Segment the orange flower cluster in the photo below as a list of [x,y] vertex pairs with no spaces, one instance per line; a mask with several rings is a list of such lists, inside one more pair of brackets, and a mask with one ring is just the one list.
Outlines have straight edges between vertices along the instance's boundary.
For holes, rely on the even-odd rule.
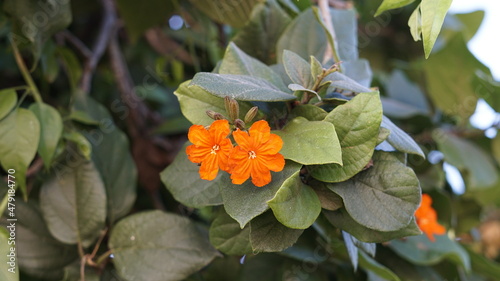
[[417,223],[419,227],[427,236],[430,240],[434,242],[435,240],[434,234],[441,235],[445,233],[445,228],[437,222],[437,214],[435,210],[431,206],[432,202],[432,198],[427,194],[422,194],[422,199],[420,207],[416,210],[415,215]]
[[188,138],[193,144],[187,147],[186,151],[189,160],[195,163],[202,163],[199,172],[201,178],[207,180],[213,180],[217,175],[219,169],[230,173],[233,184],[242,184],[250,177],[252,177],[252,183],[260,188],[271,181],[271,175],[270,171],[278,172],[284,169],[285,162],[284,157],[278,152],[281,150],[283,143],[282,139],[277,135],[270,133],[270,128],[267,122],[263,120],[255,122],[250,128],[248,132],[237,129],[233,134],[234,139],[238,145],[234,147],[229,138],[230,132],[229,124],[227,120],[215,120],[208,129],[200,125],[194,125],[189,129]]

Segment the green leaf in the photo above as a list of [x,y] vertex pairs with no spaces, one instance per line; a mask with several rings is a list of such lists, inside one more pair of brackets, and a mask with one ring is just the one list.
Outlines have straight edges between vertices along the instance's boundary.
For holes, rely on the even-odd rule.
[[462,23],[462,33],[464,36],[465,40],[470,41],[468,40],[472,39],[479,29],[482,23],[485,16],[485,11],[483,10],[478,10],[469,13],[459,14],[454,14],[454,16],[458,18]]
[[[298,84],[289,84],[287,88],[295,92],[308,92],[316,95],[319,100],[321,100],[321,98],[319,94],[315,91],[308,89]],[[296,93],[295,95],[297,95]]]
[[92,146],[85,136],[82,135],[82,133],[75,131],[64,131],[62,135],[63,139],[67,140],[75,144],[77,148],[80,155],[82,155],[85,159],[90,160],[91,158],[92,150]]
[[43,48],[40,60],[41,67],[45,80],[50,83],[53,83],[58,76],[60,69],[59,63],[57,58],[56,49],[56,43],[49,39]]
[[199,72],[194,77],[189,86],[197,86],[216,96],[223,98],[227,96],[231,97],[237,100],[250,101],[264,101],[268,102],[273,101],[285,101],[297,99],[296,97],[280,89],[266,80],[245,75],[219,74],[213,73]]
[[[427,91],[433,103],[445,113],[451,115],[460,117],[464,120],[469,118],[474,112],[476,108],[477,98],[476,90],[471,86],[474,79],[474,72],[479,69],[488,72],[490,71],[480,62],[476,58],[469,50],[461,35],[457,34],[449,40],[445,47],[435,54],[425,62],[424,69],[427,87]],[[460,61],[455,59],[460,56]],[[448,66],[453,65],[453,67]]]
[[40,125],[38,120],[34,114],[30,111],[22,108],[18,108],[0,121],[0,153],[1,157],[0,162],[4,170],[14,169],[15,173],[17,186],[20,188],[24,195],[27,200],[26,185],[26,172],[29,165],[33,159],[36,153],[40,136]]
[[156,25],[163,23],[169,15],[172,12],[176,9],[178,5],[177,1],[167,1],[157,0],[141,2],[132,0],[118,0],[116,3],[120,16],[123,20],[129,36],[133,42],[136,42],[141,35],[148,29]]
[[213,20],[220,23],[227,24],[237,28],[243,27],[250,17],[253,8],[260,0],[244,0],[235,2],[232,0],[206,1],[202,0],[191,0],[192,4],[197,8],[203,12]]
[[87,112],[79,110],[72,110],[68,118],[74,121],[87,125],[99,125],[99,121],[92,118]]
[[268,1],[257,3],[253,9],[250,20],[233,38],[233,42],[240,47],[243,51],[267,64],[275,63],[277,55],[276,52],[276,44],[280,35],[291,21],[290,17],[275,0]]
[[461,246],[444,235],[435,236],[436,241],[431,241],[424,235],[409,237],[403,241],[404,240],[394,240],[389,243],[389,247],[400,256],[413,263],[419,265],[434,265],[446,259],[458,265],[461,265],[466,271],[470,271],[471,267],[469,255]]
[[228,175],[224,174],[223,179],[219,181],[219,187],[223,200],[225,209],[228,214],[239,223],[241,228],[242,228],[252,219],[268,210],[269,208],[267,201],[271,200],[279,189],[287,179],[294,175],[303,166],[301,165],[287,160],[284,170],[278,173],[272,173],[272,182],[263,187],[257,187],[251,183],[250,179],[241,185],[235,185],[231,183]]
[[310,70],[314,81],[316,81],[318,76],[322,74],[323,72],[323,67],[321,63],[314,56],[310,56]]
[[[0,279],[6,281],[19,281],[19,273],[17,257],[17,253],[15,244],[15,240],[9,240],[10,234],[12,230],[10,227],[8,232],[4,227],[0,227],[0,261],[2,265],[0,268]],[[13,259],[11,262],[11,258]]]
[[50,166],[58,143],[61,137],[63,129],[63,122],[61,117],[59,113],[56,109],[51,106],[44,103],[33,103],[29,108],[35,115],[38,119],[40,124],[40,140],[38,144],[38,152],[44,162],[45,167],[48,169]]
[[228,255],[243,255],[252,253],[252,247],[250,243],[250,226],[248,225],[241,229],[238,223],[225,212],[221,211],[212,223],[210,227],[209,235],[211,244],[217,249]]
[[277,220],[287,227],[297,229],[305,229],[312,225],[320,213],[321,211],[321,204],[314,190],[309,186],[304,184],[299,175],[301,171],[298,171],[285,181],[272,199],[267,202]]
[[435,130],[433,133],[433,139],[437,142],[439,150],[444,154],[445,161],[454,166],[463,172],[467,171],[467,174],[464,174],[467,185],[471,190],[491,187],[499,180],[498,173],[490,156],[474,144],[464,139],[460,138],[441,130]]
[[[304,59],[309,59],[312,55],[320,61],[323,60],[325,49],[328,43],[327,36],[322,26],[315,17],[312,7],[297,16],[288,26],[282,34],[278,41],[277,46],[278,62],[283,62],[280,55],[285,50],[289,50],[297,54]],[[330,9],[332,21],[335,32],[338,45],[338,52],[341,60],[346,61],[355,60],[358,58],[357,45],[357,29],[356,14],[353,9],[349,10]]]
[[334,163],[342,165],[342,161],[341,150],[336,131],[332,123],[323,121],[309,121],[302,117],[297,117],[289,122],[282,130],[272,131],[283,139],[283,146],[280,152],[285,158],[306,165]]
[[174,160],[160,175],[163,183],[176,200],[185,205],[190,207],[197,208],[222,204],[222,198],[219,189],[220,182],[224,179],[228,181],[228,175],[221,170],[215,179],[211,181],[201,179],[199,175],[199,166],[188,159],[186,152],[186,148],[190,143],[188,142],[183,146]]
[[105,225],[106,213],[106,195],[105,188],[99,173],[91,162],[90,162],[78,157],[71,159],[75,162],[56,170],[55,176],[44,182],[40,192],[40,203],[44,218],[52,235],[61,242],[69,244],[75,244],[79,241],[85,247],[90,246],[100,234]]
[[413,235],[419,235],[421,232],[413,218],[408,225],[401,229],[394,231],[384,232],[371,229],[355,221],[343,207],[337,211],[322,211],[331,224],[349,233],[361,241],[373,243],[380,243]]
[[270,68],[266,65],[256,59],[251,57],[238,48],[235,44],[231,42],[227,47],[226,52],[222,61],[219,68],[219,73],[222,74],[247,75],[258,78],[261,78],[268,81],[279,89],[283,91],[288,91],[280,76],[276,73]]
[[500,112],[500,82],[495,81],[495,80],[491,75],[484,72],[485,71],[478,70],[473,78],[472,85],[475,92],[478,96],[486,101],[496,112]]
[[315,182],[312,184],[310,184],[318,197],[320,201],[321,207],[321,208],[332,211],[338,210],[339,208],[343,207],[343,202],[341,197],[326,187],[326,184],[321,182]]
[[330,184],[326,186],[342,197],[346,209],[353,219],[359,223],[371,229],[385,232],[398,230],[407,226],[413,217],[415,211],[420,203],[420,188],[418,179],[412,169],[400,162],[395,156],[390,153],[382,152],[376,152],[373,157],[374,166],[360,173],[348,181],[335,184]]
[[493,154],[494,157],[499,165],[500,165],[500,134],[496,134],[498,135],[492,140],[491,147]]
[[65,67],[69,82],[72,89],[76,89],[76,87],[79,82],[82,75],[82,67],[79,61],[74,52],[69,49],[65,47],[58,47],[57,51],[60,56]]
[[[69,265],[64,268],[64,276],[62,280],[63,281],[80,281],[81,279],[81,261],[76,261]],[[100,275],[98,272],[89,266],[86,266],[84,270],[85,277],[85,281],[99,281],[101,280]],[[120,281],[115,278],[110,280],[116,281]]]
[[432,0],[422,0],[420,5],[422,25],[422,34],[424,46],[425,57],[428,58],[439,34],[447,12],[453,0],[442,0],[438,1]]
[[336,164],[316,165],[308,167],[309,171],[313,177],[319,180],[327,182],[335,182],[344,181],[350,178],[362,170],[370,160],[377,142],[380,125],[382,118],[382,108],[378,92],[371,93],[361,93],[345,104],[337,107],[328,114],[325,120],[334,124],[342,149],[342,160],[343,166]]
[[148,211],[129,216],[117,223],[111,232],[109,246],[114,256],[114,264],[120,276],[126,280],[172,281],[177,280],[182,280],[204,267],[217,256],[217,252],[209,243],[207,238],[199,232],[197,226],[188,219],[180,216],[159,211]]
[[277,221],[272,212],[267,212],[252,220],[250,223],[251,228],[250,235],[250,239],[254,252],[279,252],[293,245],[304,231],[300,229],[292,229],[286,227],[278,221]]
[[308,62],[298,55],[288,50],[283,50],[283,62],[286,72],[290,78],[294,83],[302,86],[307,89],[311,89],[314,84],[314,78],[311,72],[311,66]]
[[13,89],[5,89],[0,91],[0,120],[1,120],[9,114],[13,109],[17,103],[17,95],[15,90]]
[[[225,107],[223,98],[218,97],[211,94],[199,87],[189,86],[191,80],[188,80],[180,85],[178,89],[173,93],[178,97],[182,113],[188,120],[194,124],[198,124],[207,126],[211,124],[214,120],[207,116],[206,111],[210,110],[224,114],[225,112]],[[244,114],[254,105],[244,102],[239,102],[240,108],[240,119],[244,120]],[[259,113],[255,120],[261,119],[262,115],[263,114]]]
[[417,143],[406,133],[394,124],[390,119],[385,116],[383,116],[382,120],[381,127],[390,130],[390,133],[386,141],[399,151],[410,154],[420,155],[423,158],[425,158],[425,154]]
[[388,10],[390,10],[400,8],[410,4],[416,0],[384,0],[380,5],[376,12],[374,16],[376,17],[380,15],[382,13]]
[[422,31],[422,22],[421,5],[419,4],[415,9],[411,15],[408,22],[408,26],[410,27],[410,32],[414,40],[415,41],[419,41],[423,38],[421,37]]
[[[49,280],[60,280],[63,276],[63,268],[78,258],[78,254],[76,246],[72,245],[66,245],[54,239],[49,232],[39,209],[30,199],[30,203],[26,203],[19,199],[16,203],[16,236],[15,245],[17,252],[17,258],[16,262],[23,272],[41,278],[45,278]],[[4,220],[0,223],[4,225],[11,224]],[[7,264],[2,264],[2,268],[6,268]]]
[[309,120],[310,121],[320,121],[324,119],[327,115],[328,113],[323,109],[317,106],[309,104],[302,104],[304,105],[299,105],[294,108],[291,113],[292,118],[293,117],[303,117]]
[[347,91],[351,91],[356,93],[367,92],[371,92],[371,90],[345,75],[339,72],[333,72],[325,77],[322,81],[323,81],[323,83],[330,81],[331,82],[329,86],[329,88],[327,92],[331,92],[335,90],[336,89],[341,89]]
[[379,263],[374,259],[369,256],[363,252],[360,252],[359,259],[359,263],[360,267],[368,271],[372,272],[384,280],[395,281],[400,281],[400,278],[393,272],[390,269]]
[[[130,145],[126,135],[114,126],[114,130],[106,134],[102,131],[102,139],[99,141],[92,142],[92,159],[102,178],[106,190],[107,206],[107,215],[110,222],[112,223],[129,213],[136,201],[137,169],[129,149]],[[90,141],[99,131],[89,130],[85,134]]]

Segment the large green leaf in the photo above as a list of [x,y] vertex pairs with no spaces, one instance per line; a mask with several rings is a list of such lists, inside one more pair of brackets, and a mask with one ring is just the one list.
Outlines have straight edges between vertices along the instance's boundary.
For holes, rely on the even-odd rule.
[[465,177],[467,185],[471,190],[492,187],[499,179],[498,173],[492,160],[491,156],[486,153],[474,144],[466,140],[445,132],[442,130],[435,130],[433,133],[433,139],[437,142],[439,150],[444,154],[445,161],[456,167],[463,172],[466,172]]
[[217,251],[210,245],[207,238],[199,232],[197,226],[188,219],[180,216],[159,211],[148,211],[129,216],[116,224],[111,233],[109,246],[114,256],[114,263],[120,276],[129,281],[141,280],[156,281],[168,281],[183,280],[206,265],[217,255]]
[[461,28],[463,29],[461,31],[464,36],[464,38],[468,41],[473,38],[479,29],[482,23],[485,16],[485,11],[483,10],[478,10],[469,13],[459,14],[454,14],[454,16],[458,18],[461,22],[462,24]]
[[409,237],[404,240],[394,240],[389,243],[389,245],[398,255],[415,264],[422,265],[434,265],[446,259],[458,265],[461,265],[465,270],[470,271],[471,267],[469,255],[461,246],[444,235],[435,236],[436,240],[431,242],[425,235],[423,235]]
[[61,116],[57,110],[51,106],[47,104],[43,103],[33,103],[29,109],[35,114],[39,121],[40,125],[40,140],[38,144],[38,152],[44,162],[45,167],[49,168],[51,163],[60,138],[62,134],[63,128],[63,122]]
[[416,0],[384,0],[380,5],[375,14],[375,17],[386,11],[403,7],[415,1]]
[[283,139],[283,147],[280,152],[285,158],[306,165],[334,163],[342,165],[341,147],[333,123],[322,121],[309,121],[302,117],[297,117],[291,121],[281,130],[272,132],[278,135]]
[[[17,252],[15,249],[15,240],[9,240],[10,235],[14,230],[10,227],[8,232],[4,227],[0,227],[0,261],[2,265],[0,268],[0,279],[4,281],[19,281],[19,272],[17,258]],[[15,237],[15,231],[14,233],[14,239]]]
[[406,133],[394,124],[390,119],[383,115],[381,126],[382,127],[390,130],[390,134],[387,138],[387,142],[395,148],[400,151],[405,153],[418,155],[425,158],[425,154],[417,143]]
[[115,127],[113,131],[103,135],[102,141],[98,142],[92,142],[92,159],[101,176],[105,186],[107,202],[107,215],[111,223],[127,214],[132,208],[136,198],[137,170],[133,159],[129,149],[130,147],[127,137],[122,131]]
[[290,178],[293,175],[301,168],[301,165],[287,160],[284,170],[278,173],[272,173],[272,181],[264,187],[256,187],[250,180],[250,179],[241,185],[235,185],[231,183],[229,176],[223,175],[224,178],[218,182],[221,195],[223,199],[225,209],[228,214],[239,223],[241,228],[242,228],[252,219],[269,209],[267,202],[273,198],[286,179]]
[[[23,272],[32,275],[50,280],[61,280],[63,273],[63,268],[78,258],[78,254],[77,247],[73,245],[66,245],[53,238],[48,230],[40,211],[33,201],[26,203],[22,200],[16,201],[16,216],[15,245],[17,252],[17,258],[16,262]],[[0,223],[5,226],[11,223],[4,220]],[[2,268],[6,268],[6,264],[2,264]]]
[[131,39],[135,41],[148,29],[165,21],[167,16],[176,8],[178,1],[172,1],[152,0],[143,2],[131,0],[118,0],[116,3],[120,15],[124,22],[126,28]]
[[317,195],[311,187],[303,183],[299,175],[301,171],[298,171],[285,181],[272,199],[268,201],[268,205],[272,210],[277,220],[287,227],[297,229],[305,229],[312,225],[320,213],[321,211],[321,204]]
[[422,234],[414,219],[412,219],[408,225],[401,229],[394,231],[384,232],[371,229],[355,221],[344,208],[342,208],[336,211],[323,211],[326,217],[331,224],[349,233],[361,241],[373,243],[380,243],[409,236]]
[[349,213],[351,217],[359,223],[371,229],[385,232],[398,230],[408,225],[412,218],[420,202],[420,188],[418,179],[412,169],[403,164],[393,154],[384,152],[377,152],[373,157],[374,166],[360,173],[348,181],[335,184],[327,185],[330,189],[342,197],[346,209]]
[[[206,126],[211,124],[214,120],[208,116],[207,117],[206,110],[211,110],[225,115],[225,107],[223,98],[218,97],[211,94],[201,88],[194,86],[189,86],[191,80],[188,80],[180,85],[178,89],[173,93],[178,97],[182,113],[188,120],[194,124],[204,125]],[[246,113],[252,106],[251,104],[244,102],[239,102],[240,108],[240,119],[243,120]],[[259,116],[255,119],[259,119]]]
[[219,187],[223,177],[227,180],[227,174],[221,170],[215,179],[211,181],[201,179],[198,174],[199,166],[188,159],[186,152],[186,148],[189,143],[186,143],[182,148],[174,160],[160,175],[163,183],[176,200],[187,206],[195,208],[199,208],[207,206],[218,205],[222,204],[222,198],[220,194]]
[[264,79],[245,75],[221,74],[202,72],[196,74],[191,82],[190,86],[194,85],[199,87],[216,96],[223,98],[227,96],[231,97],[237,100],[250,101],[285,101],[297,99],[296,97],[286,92]]
[[288,91],[280,76],[269,67],[256,59],[251,57],[238,48],[235,44],[231,42],[227,47],[226,52],[222,61],[219,67],[219,74],[225,74],[248,75],[254,77],[261,78],[266,80],[283,91]]
[[277,221],[272,212],[267,212],[252,220],[250,224],[251,228],[250,235],[250,239],[254,252],[279,252],[293,245],[304,231],[300,229],[292,229],[286,227],[278,221]]
[[[474,72],[476,69],[487,70],[475,57],[468,49],[466,44],[461,35],[459,34],[450,39],[445,47],[430,58],[425,62],[424,67],[428,93],[435,105],[447,114],[459,116],[465,119],[469,118],[475,110],[477,101],[477,96],[472,86],[472,82],[474,78]],[[460,60],[455,59],[460,56]]]
[[495,81],[495,80],[491,75],[484,72],[480,70],[476,71],[476,72],[472,82],[474,91],[478,96],[486,101],[496,112],[500,112],[500,82]]
[[19,108],[12,112],[6,117],[0,121],[0,163],[4,170],[14,169],[15,173],[17,186],[20,188],[27,199],[26,188],[26,172],[29,165],[33,159],[36,153],[40,136],[40,125],[38,120],[34,114],[30,111],[22,108]]
[[376,91],[372,93],[361,93],[345,104],[337,107],[329,113],[324,120],[334,124],[342,149],[342,162],[343,166],[336,164],[316,165],[308,167],[309,171],[313,177],[319,180],[327,182],[338,182],[347,180],[363,169],[370,160],[377,142],[380,125],[382,118],[382,108],[379,95]]
[[239,1],[227,0],[212,1],[196,0],[190,0],[196,7],[202,11],[212,19],[220,23],[228,24],[234,27],[242,27],[247,22],[250,17],[253,8],[260,0],[243,0]]
[[298,55],[293,52],[288,50],[283,50],[283,62],[286,72],[292,81],[294,83],[302,86],[307,89],[311,89],[314,84],[315,79],[312,75],[311,70],[311,66],[308,62]]
[[13,89],[5,89],[0,91],[0,120],[1,120],[10,113],[15,106],[17,102],[17,95],[15,90]]
[[271,0],[256,4],[252,12],[250,21],[233,37],[233,41],[244,51],[248,54],[268,64],[275,63],[277,55],[276,50],[276,44],[279,37],[291,20],[290,16],[283,10],[276,0]]
[[[312,9],[311,7],[297,16],[288,26],[282,34],[277,44],[278,63],[283,61],[280,55],[284,50],[289,50],[308,60],[311,55],[322,61],[324,56],[325,49],[328,42],[326,34],[321,25],[317,20]],[[355,60],[358,58],[357,47],[357,28],[355,10],[342,10],[330,9],[333,26],[335,31],[340,59],[344,61]]]
[[345,75],[339,72],[333,72],[325,77],[322,82],[324,83],[329,81],[331,82],[329,86],[329,88],[327,92],[331,92],[336,89],[338,89],[355,92],[355,93],[366,92],[371,92],[371,90]]
[[99,173],[92,163],[81,158],[72,156],[67,158],[72,159],[73,163],[68,163],[57,170],[53,177],[44,182],[40,194],[40,203],[44,218],[52,235],[59,240],[68,244],[75,244],[79,241],[85,247],[90,246],[100,234],[105,225],[106,213],[106,193],[104,185]]
[[422,35],[424,47],[425,56],[428,58],[436,41],[439,34],[447,12],[453,0],[442,0],[438,1],[432,0],[422,0],[420,5],[422,26]]
[[252,253],[252,247],[250,243],[250,224],[241,229],[238,223],[225,212],[221,211],[211,224],[209,234],[210,241],[213,246],[227,255],[243,255]]

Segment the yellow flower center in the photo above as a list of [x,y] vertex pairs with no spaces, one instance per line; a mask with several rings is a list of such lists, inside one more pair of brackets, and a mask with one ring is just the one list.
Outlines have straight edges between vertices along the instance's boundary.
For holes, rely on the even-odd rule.
[[220,148],[218,145],[214,145],[212,148],[210,153],[213,154],[217,154],[217,151],[221,149]]
[[253,151],[251,151],[247,154],[249,154],[249,159],[255,159],[257,156],[255,152]]

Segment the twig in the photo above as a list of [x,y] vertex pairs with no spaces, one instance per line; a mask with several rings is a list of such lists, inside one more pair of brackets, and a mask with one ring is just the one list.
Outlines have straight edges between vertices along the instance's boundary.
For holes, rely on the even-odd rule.
[[115,29],[117,18],[113,1],[111,0],[100,0],[103,7],[103,15],[101,23],[97,37],[95,42],[92,48],[90,56],[85,62],[83,69],[82,77],[80,82],[79,87],[83,92],[88,93],[90,89],[90,86],[93,73],[100,59],[104,53],[108,44],[110,39],[115,31]]
[[150,45],[155,49],[155,51],[164,56],[172,56],[176,58],[189,65],[193,65],[193,59],[191,55],[187,51],[183,49],[181,45],[169,37],[159,28],[155,26],[155,28],[148,29],[145,33],[145,37]]
[[89,60],[92,56],[92,52],[80,39],[75,36],[69,31],[68,30],[64,30],[57,34],[61,36],[61,39],[63,39],[71,43],[81,54],[84,58],[85,60]]
[[21,73],[31,92],[36,102],[43,102],[42,98],[35,83],[32,78],[29,71],[26,66],[19,51],[15,42],[11,39],[11,45],[14,52],[14,56],[17,64]]

